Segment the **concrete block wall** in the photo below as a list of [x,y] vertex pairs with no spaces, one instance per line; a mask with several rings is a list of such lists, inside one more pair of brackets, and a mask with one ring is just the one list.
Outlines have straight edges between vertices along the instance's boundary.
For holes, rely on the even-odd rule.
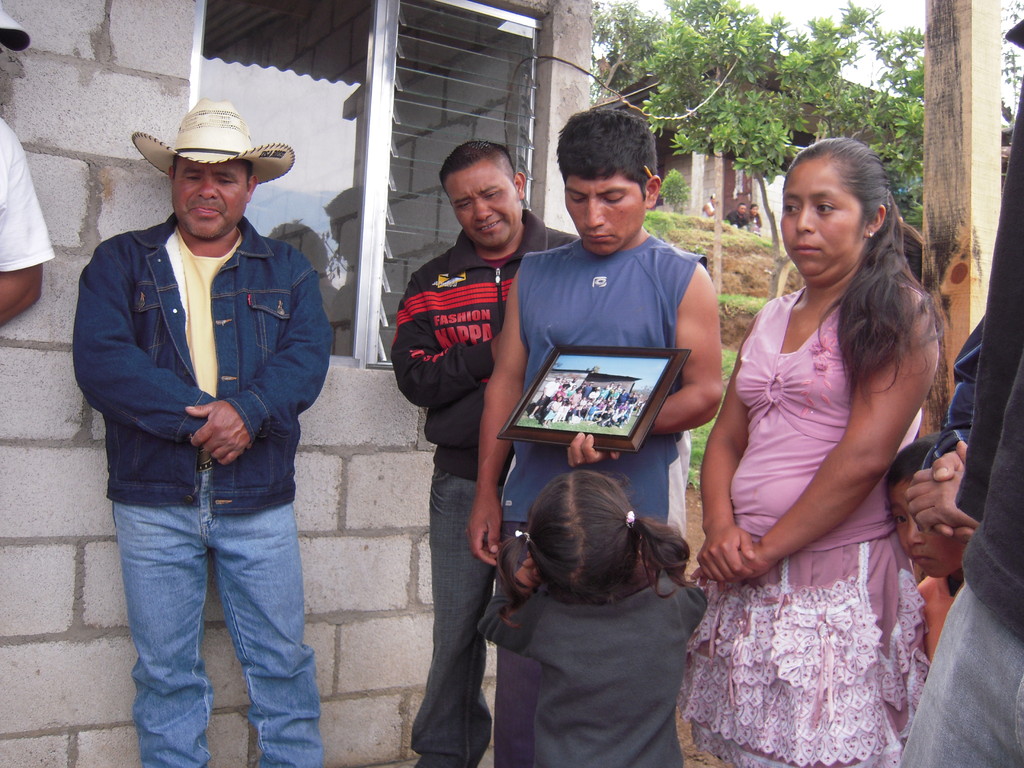
[[[23,54],[0,53],[0,113],[22,139],[58,258],[46,266],[43,299],[0,331],[0,649],[0,768],[128,768],[139,764],[131,718],[133,649],[127,627],[110,505],[106,499],[102,420],[85,403],[73,380],[70,345],[78,275],[98,242],[116,233],[156,223],[169,213],[169,185],[136,153],[129,136],[136,129],[168,139],[188,106],[188,77],[195,7],[189,0],[6,0],[5,9],[31,31],[33,46]],[[421,436],[420,414],[398,394],[391,373],[335,365],[318,402],[303,418],[304,440],[297,460],[298,494],[296,505],[306,586],[307,642],[316,650],[328,767],[378,765],[410,757],[408,739],[429,664],[431,621],[427,504],[432,456]],[[247,696],[215,593],[210,594],[204,650],[216,696],[210,732],[213,767],[253,766],[256,749],[245,718]]]

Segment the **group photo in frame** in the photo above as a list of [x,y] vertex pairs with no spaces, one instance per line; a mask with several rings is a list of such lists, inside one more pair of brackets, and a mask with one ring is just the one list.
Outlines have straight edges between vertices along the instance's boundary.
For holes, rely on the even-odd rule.
[[631,452],[639,451],[655,419],[690,353],[690,349],[595,346],[561,346],[552,351],[497,436],[503,439],[568,445],[578,433],[592,434],[597,449]]

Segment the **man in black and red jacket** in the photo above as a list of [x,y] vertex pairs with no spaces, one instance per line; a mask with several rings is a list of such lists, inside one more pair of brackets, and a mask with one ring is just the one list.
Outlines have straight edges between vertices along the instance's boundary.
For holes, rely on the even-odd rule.
[[539,218],[523,208],[526,176],[515,172],[507,148],[487,141],[470,141],[454,149],[440,168],[440,179],[462,229],[454,246],[413,273],[399,310],[391,357],[399,389],[414,405],[428,408],[424,435],[436,446],[430,505],[430,542],[434,610],[433,655],[425,695],[412,730],[412,748],[421,755],[418,768],[476,768],[490,741],[491,717],[481,689],[486,660],[486,644],[475,628],[492,592],[493,568],[472,557],[464,533],[474,499],[479,425],[485,384],[494,366],[493,345],[503,323],[506,299],[521,258],[525,253],[547,250],[577,238],[545,227]]

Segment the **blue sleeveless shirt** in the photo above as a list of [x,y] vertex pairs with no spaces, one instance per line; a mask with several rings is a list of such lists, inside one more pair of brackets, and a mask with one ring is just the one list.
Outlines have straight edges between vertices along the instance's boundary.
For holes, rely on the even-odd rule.
[[[677,311],[694,272],[701,264],[698,256],[680,251],[651,236],[639,246],[607,256],[598,256],[584,249],[579,241],[523,258],[517,277],[521,337],[528,353],[525,386],[529,386],[554,346],[674,347]],[[675,436],[650,434],[638,454],[622,453],[617,461],[607,460],[586,468],[626,477],[628,494],[638,516],[646,515],[664,521],[669,513],[669,471],[683,473],[677,482],[685,482],[686,467],[682,467]],[[525,522],[530,505],[544,485],[556,475],[569,471],[565,447],[516,441],[514,462],[503,489],[503,520]]]

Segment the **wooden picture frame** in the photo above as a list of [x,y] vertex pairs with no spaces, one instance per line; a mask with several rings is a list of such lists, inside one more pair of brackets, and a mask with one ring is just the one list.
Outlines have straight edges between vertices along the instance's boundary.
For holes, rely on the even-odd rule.
[[597,449],[631,452],[639,451],[690,353],[690,349],[593,346],[560,346],[552,351],[499,433],[501,439],[568,445],[578,433],[594,434]]

